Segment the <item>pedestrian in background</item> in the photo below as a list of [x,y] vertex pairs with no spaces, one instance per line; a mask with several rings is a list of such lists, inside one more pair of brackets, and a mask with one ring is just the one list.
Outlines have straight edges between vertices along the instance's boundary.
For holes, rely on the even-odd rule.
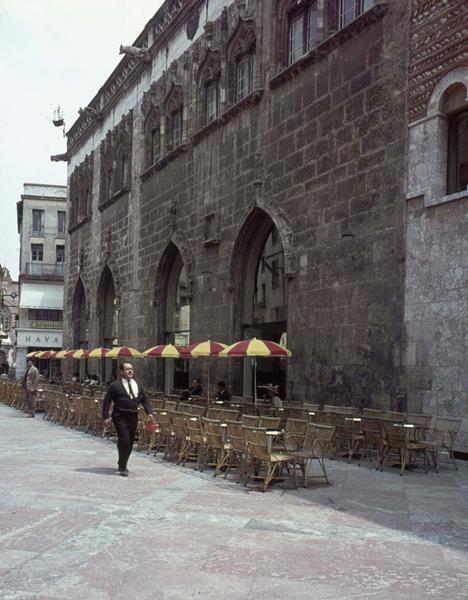
[[39,380],[39,371],[33,364],[32,360],[28,359],[26,364],[27,368],[22,381],[22,386],[25,391],[25,396],[28,416],[32,418],[35,417],[36,409],[36,399]]
[[[133,377],[134,373],[133,367],[130,363],[126,362],[120,365],[120,378],[110,384],[103,402],[103,428],[108,428],[112,421],[116,429],[118,438],[117,446],[118,450],[118,474],[127,478],[129,473],[127,466],[130,455],[132,451],[138,422],[138,410],[140,403],[148,416],[149,421],[153,421],[152,411],[144,389]],[[112,419],[109,418],[109,411],[111,403],[113,404]]]

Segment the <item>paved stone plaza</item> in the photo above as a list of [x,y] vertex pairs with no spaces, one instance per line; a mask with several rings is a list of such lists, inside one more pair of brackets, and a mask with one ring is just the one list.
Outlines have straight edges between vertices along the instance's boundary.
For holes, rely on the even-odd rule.
[[331,486],[312,483],[309,489],[294,490],[276,483],[267,494],[220,479],[134,452],[128,479],[113,475],[117,452],[113,443],[35,419],[27,419],[22,413],[0,405],[0,448],[2,460],[0,527],[0,599],[5,600],[79,600],[240,599],[439,599],[447,600],[468,598],[468,465],[461,462],[458,472],[443,464],[440,475],[414,471],[401,478],[395,468],[382,473],[339,460],[328,463]]

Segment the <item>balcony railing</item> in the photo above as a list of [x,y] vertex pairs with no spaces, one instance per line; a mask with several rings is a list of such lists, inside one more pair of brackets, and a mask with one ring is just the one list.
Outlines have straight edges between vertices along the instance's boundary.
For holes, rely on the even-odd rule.
[[64,263],[60,263],[50,264],[37,261],[37,262],[26,263],[26,274],[32,276],[48,276],[63,277],[64,273]]
[[37,237],[41,238],[48,237],[54,237],[60,239],[65,239],[66,230],[65,227],[48,227],[32,225],[29,230],[29,235],[32,237]]

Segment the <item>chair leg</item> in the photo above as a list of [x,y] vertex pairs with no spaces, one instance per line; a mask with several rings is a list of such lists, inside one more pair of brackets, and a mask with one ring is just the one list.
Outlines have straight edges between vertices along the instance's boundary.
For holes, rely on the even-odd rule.
[[455,460],[454,454],[453,445],[448,448],[449,452],[449,456],[456,470],[458,471],[458,468],[456,463]]
[[358,466],[361,466],[361,464],[365,457],[368,449],[368,443],[364,441],[363,448],[360,459],[359,458]]
[[405,470],[406,462],[408,454],[408,451],[402,448],[400,450],[400,476],[403,476]]

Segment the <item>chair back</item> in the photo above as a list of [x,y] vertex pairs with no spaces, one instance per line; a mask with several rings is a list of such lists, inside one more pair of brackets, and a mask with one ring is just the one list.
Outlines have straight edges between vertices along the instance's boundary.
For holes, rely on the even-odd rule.
[[259,416],[276,416],[276,411],[274,407],[268,406],[257,406],[257,412]]
[[230,421],[226,421],[227,431],[227,436],[233,450],[238,453],[243,454],[246,448],[245,431],[243,426],[240,421]]
[[221,425],[219,421],[202,417],[202,422],[204,431],[207,439],[207,443],[210,447],[218,449],[224,449],[224,439],[221,428]]
[[204,439],[201,421],[202,417],[185,415],[186,418],[185,421],[187,429],[187,433],[190,439],[190,441],[196,444],[203,444],[205,440]]
[[320,405],[318,404],[305,402],[303,406],[304,408],[305,409],[310,412],[316,412],[320,410]]
[[239,412],[237,409],[230,409],[223,408],[220,412],[221,419],[222,421],[231,420],[237,420]]
[[304,450],[312,450],[316,456],[324,457],[323,456],[332,443],[335,432],[335,427],[333,426],[317,424],[311,424],[309,423],[304,440]]
[[385,411],[383,417],[385,419],[389,419],[394,421],[395,422],[405,422],[407,421],[407,417],[406,413],[391,411]]
[[158,409],[163,409],[164,407],[164,402],[165,402],[164,398],[151,398],[150,401],[150,405],[153,410]]
[[187,408],[184,412],[191,415],[196,416],[204,416],[206,412],[206,406],[193,404],[189,404],[188,403]]
[[276,429],[279,427],[281,419],[280,417],[260,416],[258,426],[259,428]]
[[461,418],[441,417],[437,416],[435,420],[435,429],[446,433],[450,432],[456,435],[458,432],[463,419],[459,419]]
[[381,440],[381,430],[380,419],[373,417],[361,417],[361,428],[366,442],[374,444],[380,444]]
[[177,402],[173,400],[170,400],[166,399],[165,401],[164,408],[169,411],[173,411],[177,410]]
[[383,417],[383,411],[377,409],[367,408],[363,408],[362,411],[362,415],[366,417],[374,417],[376,418]]
[[315,423],[325,425],[332,426],[332,413],[315,412]]
[[244,426],[246,444],[249,452],[252,457],[261,460],[269,460],[271,455],[266,430],[265,428],[248,427]]
[[410,413],[408,416],[408,420],[409,422],[424,428],[430,428],[433,419],[432,415],[423,414],[417,413]]
[[260,417],[256,415],[251,415],[243,414],[241,420],[243,425],[251,427],[258,427]]

